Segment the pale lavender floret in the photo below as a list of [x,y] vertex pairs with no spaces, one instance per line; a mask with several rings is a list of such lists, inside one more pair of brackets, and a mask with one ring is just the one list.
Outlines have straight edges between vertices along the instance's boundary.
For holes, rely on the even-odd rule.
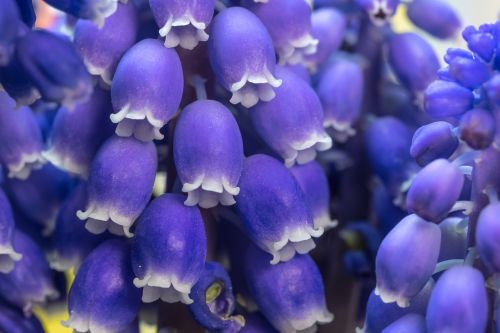
[[316,90],[323,106],[325,115],[324,124],[325,127],[332,127],[335,131],[348,136],[356,133],[352,127],[361,115],[361,103],[364,91],[364,81],[363,72],[360,64],[348,59],[342,59],[326,67],[321,74]]
[[279,87],[283,81],[274,77],[276,62],[271,36],[262,22],[252,12],[240,7],[232,7],[222,11],[214,18],[211,29],[211,37],[208,42],[210,63],[218,82],[226,89],[232,93],[231,104],[241,104],[245,107],[252,107],[260,101],[271,101],[275,96],[275,88]]
[[330,149],[332,145],[332,139],[325,131],[323,127],[324,115],[320,100],[309,84],[285,68],[278,67],[276,71],[279,77],[283,78],[283,84],[276,91],[276,96],[272,101],[259,103],[250,110],[250,116],[255,130],[268,145],[283,158],[286,165],[291,168],[295,163],[304,164],[315,159],[318,151],[324,151]]
[[240,178],[244,160],[242,137],[236,121],[231,113],[225,106],[218,102],[210,100],[199,100],[187,106],[181,113],[176,123],[173,142],[174,148],[174,159],[178,176],[183,185],[182,190],[188,194],[185,204],[190,206],[199,204],[203,208],[210,208],[220,204],[227,206],[235,203],[234,197],[239,193],[238,183]]
[[14,267],[15,263],[21,259],[22,255],[16,251],[13,245],[13,241],[15,224],[13,215],[12,208],[7,197],[0,187],[0,274],[5,273],[9,273]]
[[305,195],[306,200],[313,217],[315,227],[325,229],[334,227],[337,225],[337,221],[331,219],[330,214],[330,193],[328,180],[324,170],[317,162],[313,161],[306,164],[293,166],[290,170],[294,176]]
[[30,314],[33,305],[38,304],[43,304],[49,299],[57,297],[58,293],[53,284],[51,270],[42,250],[29,236],[15,229],[13,237],[13,243],[14,247],[23,257],[18,261],[10,272],[6,274],[0,274],[0,297],[19,308],[23,309],[26,315]]
[[251,0],[243,0],[242,4],[256,14],[266,27],[272,38],[274,46],[278,54],[280,64],[295,64],[303,62],[308,55],[314,54],[317,50],[318,40],[313,37],[311,33],[311,8],[305,0],[273,0],[266,3],[256,3]]
[[80,220],[86,221],[86,229],[93,233],[100,234],[107,230],[114,234],[131,237],[130,228],[146,206],[152,193],[157,165],[157,155],[154,143],[150,142],[142,142],[133,138],[123,138],[116,136],[112,136],[100,148],[91,166],[88,184],[88,202],[84,211],[78,211],[77,215]]
[[122,56],[134,43],[136,38],[138,27],[138,22],[136,10],[131,0],[126,4],[118,3],[116,12],[106,19],[104,25],[100,28],[88,20],[80,19],[75,26],[74,39],[75,46],[88,70],[91,74],[100,76],[106,84],[111,84],[114,72],[119,61]]
[[236,199],[236,208],[240,217],[242,226],[248,237],[259,247],[273,256],[271,263],[275,264],[281,261],[287,261],[294,257],[296,253],[303,254],[307,253],[315,247],[313,238],[323,235],[324,229],[314,227],[312,216],[307,206],[305,197],[297,182],[289,170],[277,160],[266,155],[254,155],[246,159],[240,181],[240,192]]
[[396,302],[401,307],[408,307],[412,298],[422,289],[431,277],[437,263],[441,239],[441,232],[438,226],[428,222],[415,215],[409,215],[397,224],[382,241],[376,257],[376,268],[377,284],[375,292],[386,303]]
[[36,119],[31,109],[24,107],[16,108],[16,102],[8,96],[3,90],[0,94],[0,164],[5,167],[9,178],[27,179],[33,169],[38,169],[46,162],[41,153],[43,148],[43,141],[41,131],[36,121]]
[[277,330],[284,333],[309,332],[315,332],[318,324],[325,324],[331,322],[334,317],[328,310],[326,306],[325,293],[322,278],[318,268],[310,256],[306,255],[298,255],[289,261],[275,265],[269,264],[269,254],[251,246],[247,252],[245,258],[245,275],[248,287],[252,296],[262,313]]
[[204,268],[206,255],[206,239],[203,221],[200,211],[197,207],[188,207],[183,204],[185,197],[181,195],[171,194],[165,194],[153,200],[143,213],[137,223],[132,251],[132,265],[135,276],[134,285],[139,288],[143,288],[142,295],[143,302],[149,303],[159,299],[171,303],[180,301],[186,304],[192,303],[189,293],[202,274]]
[[500,203],[493,203],[483,209],[480,214],[477,224],[475,239],[478,253],[480,256],[482,261],[490,272],[500,277]]
[[88,177],[89,168],[94,157],[101,144],[109,137],[113,134],[114,129],[109,119],[112,109],[109,92],[95,86],[93,94],[87,102],[78,105],[71,111],[63,107],[59,109],[53,123],[52,128],[47,141],[47,145],[46,149],[43,153],[43,157],[61,169],[84,178]]
[[160,36],[165,38],[165,46],[169,48],[180,46],[185,49],[192,50],[201,42],[207,41],[210,37],[205,30],[211,21],[215,8],[215,0],[149,0],[151,11],[157,24],[160,28],[159,32]]
[[164,138],[160,130],[175,114],[180,104],[184,85],[183,74],[180,60],[175,50],[165,48],[159,40],[146,39],[141,41],[128,50],[119,62],[111,87],[112,102],[115,113],[110,116],[113,123],[117,123],[116,134],[123,137],[135,136],[138,140],[147,141]]

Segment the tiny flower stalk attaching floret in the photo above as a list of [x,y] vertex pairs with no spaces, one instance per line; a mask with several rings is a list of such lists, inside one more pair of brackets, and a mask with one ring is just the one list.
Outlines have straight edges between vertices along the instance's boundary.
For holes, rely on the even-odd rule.
[[277,330],[284,333],[292,333],[308,331],[315,332],[317,324],[325,324],[331,322],[335,316],[327,310],[322,278],[318,268],[310,256],[306,255],[298,255],[289,261],[273,265],[269,263],[269,255],[258,248],[251,246],[245,255],[245,273],[247,285],[252,296],[262,313]]
[[244,159],[242,138],[238,125],[231,112],[219,102],[210,100],[199,100],[187,106],[181,113],[176,123],[173,144],[174,160],[178,176],[182,184],[182,191],[188,194],[185,205],[198,205],[203,208],[212,208],[219,204],[227,206],[235,203],[234,197],[239,193],[238,183],[240,178]]
[[131,324],[138,314],[140,306],[140,291],[132,284],[133,274],[130,262],[130,247],[125,240],[109,240],[99,246],[86,257],[77,274],[69,292],[69,300],[68,305],[69,319],[62,323],[76,332],[99,333],[104,332],[123,332]]
[[409,215],[397,224],[382,241],[376,257],[376,270],[377,282],[375,293],[386,303],[396,302],[401,307],[408,307],[411,303],[411,299],[419,293],[431,277],[438,260],[441,238],[441,233],[439,227],[422,219],[416,215]]
[[252,12],[240,7],[232,7],[222,11],[214,18],[211,29],[211,36],[208,43],[210,64],[219,83],[232,94],[230,101],[233,104],[241,104],[245,107],[252,107],[260,101],[271,101],[275,96],[275,89],[282,84],[282,80],[275,77],[276,60],[271,37],[265,26]]
[[242,328],[246,326],[245,318],[239,315],[233,315],[236,305],[236,301],[233,293],[232,284],[229,276],[222,265],[216,262],[207,262],[200,278],[197,283],[193,286],[190,296],[194,302],[190,304],[189,309],[198,323],[211,332],[230,333],[240,332]]
[[27,179],[33,169],[39,169],[46,162],[41,153],[43,146],[42,134],[32,110],[26,107],[21,107],[16,110],[15,101],[8,96],[4,91],[0,93],[0,140],[2,143],[0,146],[0,163],[6,170],[9,178],[17,178],[23,180]]
[[105,83],[110,84],[119,61],[122,56],[135,42],[138,29],[138,23],[137,12],[131,0],[128,4],[123,4],[119,3],[116,12],[106,19],[105,24],[100,28],[87,20],[81,19],[75,24],[74,43],[76,49],[80,55],[90,74],[100,76]]
[[110,116],[112,122],[117,124],[116,134],[123,137],[133,136],[142,141],[160,140],[164,137],[159,131],[176,113],[180,104],[183,90],[183,74],[180,60],[175,50],[165,48],[160,41],[152,39],[144,39],[136,44],[124,54],[119,63],[112,81],[111,90],[112,103],[115,113]]
[[266,3],[256,3],[251,0],[242,0],[243,5],[257,15],[266,27],[270,34],[275,48],[278,54],[280,64],[295,64],[304,62],[306,57],[314,54],[317,50],[318,40],[311,35],[311,7],[303,0],[273,0]]
[[15,250],[13,242],[15,224],[12,209],[7,197],[1,188],[0,190],[0,274],[11,272],[14,267],[15,263],[21,259],[22,255]]
[[91,21],[99,27],[103,26],[107,17],[111,16],[116,11],[119,1],[126,3],[128,0],[45,0],[46,3],[59,10],[78,18],[89,20]]
[[314,228],[313,219],[302,190],[289,170],[277,160],[265,155],[254,155],[246,159],[240,181],[240,193],[236,198],[236,208],[240,216],[243,229],[249,238],[262,249],[273,255],[271,263],[275,264],[281,261],[287,261],[294,257],[296,253],[303,254],[307,253],[315,247],[313,237],[320,237],[325,230],[320,227]]
[[215,7],[215,0],[185,0],[181,1],[175,0],[149,0],[151,10],[156,22],[160,28],[159,32],[160,36],[165,38],[164,46],[171,48],[179,46],[185,49],[192,50],[201,42],[205,42],[210,38],[206,31],[205,31],[211,21]]
[[137,223],[132,251],[132,265],[135,277],[133,283],[138,288],[142,288],[142,301],[148,303],[160,299],[168,303],[181,302],[188,304],[193,302],[189,295],[192,288],[203,273],[206,255],[206,236],[201,213],[197,207],[190,207],[183,204],[185,196],[174,194],[165,194],[152,201],[143,213]]
[[157,165],[157,154],[155,146],[152,142],[142,142],[133,138],[124,138],[112,136],[101,146],[91,166],[87,189],[88,193],[88,200],[85,210],[78,211],[77,215],[80,220],[85,221],[86,229],[93,233],[100,234],[107,230],[114,234],[131,237],[130,228],[146,206],[152,193]]
[[268,102],[260,102],[249,111],[252,123],[256,131],[269,146],[282,157],[286,165],[291,168],[295,163],[304,164],[315,159],[318,151],[324,151],[332,148],[332,139],[325,131],[323,127],[324,115],[320,100],[309,84],[292,72],[282,67],[277,67],[276,74],[283,79],[283,83],[276,91],[276,97]]
[[58,293],[53,284],[51,270],[42,250],[30,237],[18,230],[15,230],[13,234],[13,246],[22,256],[21,260],[16,262],[13,269],[7,274],[0,273],[0,297],[10,303],[23,310],[27,316],[31,313],[32,307],[36,304],[42,304],[49,300],[57,297]]
[[4,66],[8,64],[12,57],[14,53],[14,48],[15,40],[18,34],[18,29],[21,24],[21,20],[20,13],[15,0],[5,0],[0,3],[0,25],[2,28],[0,31],[0,66]]

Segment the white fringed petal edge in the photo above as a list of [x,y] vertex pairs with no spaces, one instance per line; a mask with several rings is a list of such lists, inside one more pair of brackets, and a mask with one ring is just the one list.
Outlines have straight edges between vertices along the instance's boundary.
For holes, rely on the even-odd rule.
[[103,67],[94,65],[88,60],[84,58],[83,61],[89,73],[92,75],[100,77],[104,83],[108,86],[111,86],[112,80],[113,72],[112,68],[105,66]]
[[189,296],[193,284],[181,282],[174,274],[167,275],[157,274],[150,274],[152,273],[146,275],[143,279],[138,278],[134,278],[133,283],[138,288],[143,288],[142,301],[146,303],[150,303],[160,299],[165,302],[170,303],[181,302],[185,304],[190,304],[194,301]]
[[48,161],[57,167],[63,170],[73,174],[81,176],[86,179],[88,175],[88,165],[87,167],[83,165],[77,163],[73,161],[72,157],[64,154],[61,154],[55,147],[51,147],[51,148],[47,150],[42,152],[42,156]]
[[19,253],[14,250],[11,244],[2,244],[4,245],[0,245],[0,273],[6,274],[12,271],[17,261],[21,260],[22,256],[23,255]]
[[311,55],[316,53],[319,41],[315,39],[308,32],[306,34],[294,40],[289,41],[286,45],[278,47],[279,63],[281,65],[289,64],[292,65],[303,63],[307,55]]
[[393,291],[386,290],[386,289],[379,285],[377,285],[374,291],[375,295],[379,296],[384,303],[392,303],[396,302],[399,307],[401,308],[405,308],[409,306],[410,304],[410,299],[406,297],[402,296],[397,293]]
[[290,145],[290,150],[284,158],[286,167],[292,167],[295,163],[300,164],[305,164],[315,159],[318,151],[325,151],[331,148],[333,144],[331,137],[325,132],[317,132],[311,134],[308,139],[301,142],[297,142]]
[[324,324],[332,322],[335,316],[327,310],[325,305],[325,307],[312,310],[302,319],[293,319],[288,321],[285,325],[283,332],[286,333],[294,333],[298,332],[303,333],[309,333],[316,332],[317,328],[317,324]]
[[329,119],[325,119],[323,124],[324,128],[331,128],[336,132],[343,135],[347,138],[355,135],[356,134],[356,130],[352,127],[352,122],[340,122],[332,118],[327,118]]
[[194,183],[184,183],[181,191],[187,193],[188,196],[184,203],[187,206],[193,206],[198,205],[203,208],[211,208],[217,206],[219,203],[224,206],[229,206],[235,204],[234,196],[238,195],[240,191],[239,187],[231,185],[227,180],[223,179],[219,180],[209,179],[204,176],[200,176]]
[[30,314],[33,306],[36,304],[44,304],[49,300],[53,300],[58,298],[59,297],[59,293],[57,290],[50,286],[45,286],[39,291],[41,292],[37,295],[31,294],[30,300],[27,303],[23,308],[23,312],[26,314]]
[[54,250],[47,253],[47,258],[49,262],[49,266],[53,269],[60,272],[64,272],[68,270],[77,266],[77,260],[73,258],[63,258],[58,251]]
[[273,257],[270,263],[272,264],[276,264],[280,262],[285,262],[290,260],[294,257],[296,253],[303,254],[309,253],[316,246],[312,238],[313,237],[317,238],[323,234],[324,230],[323,228],[314,228],[311,226],[307,225],[305,226],[301,226],[291,230],[286,230],[279,241],[265,244],[268,252],[273,255]]
[[205,31],[207,23],[198,21],[188,13],[186,13],[182,16],[174,19],[172,15],[170,15],[166,23],[159,31],[160,36],[165,38],[164,46],[171,49],[180,45],[182,48],[190,50],[194,49],[200,42],[205,42],[209,39],[209,35]]
[[85,227],[88,231],[94,234],[100,234],[108,230],[110,233],[121,236],[133,237],[133,234],[129,231],[136,218],[137,217],[131,217],[123,216],[112,207],[103,207],[91,202],[85,211],[78,210],[76,214],[79,219],[86,222]]
[[77,315],[73,309],[69,315],[69,319],[65,321],[61,321],[61,324],[66,327],[71,328],[76,332],[80,333],[97,332],[95,333],[106,332],[110,332],[109,330],[93,323],[90,317],[90,312],[85,316]]
[[[93,22],[98,28],[102,28],[105,22],[105,19],[115,13],[117,9],[119,0],[100,0],[94,9],[94,16]],[[127,3],[127,0],[120,0],[120,2],[125,3]]]
[[132,109],[128,103],[127,105],[118,112],[110,115],[110,118],[113,123],[118,124],[115,132],[118,136],[125,137],[133,136],[139,140],[146,142],[154,140],[160,140],[164,138],[164,135],[160,133],[160,129],[166,124],[163,121],[156,119],[148,109],[136,110]]
[[35,152],[31,153],[25,153],[21,155],[19,161],[14,164],[7,164],[8,172],[8,178],[16,178],[22,180],[26,180],[30,175],[32,170],[40,169],[47,161],[43,157],[41,152]]
[[329,213],[325,213],[321,214],[318,214],[313,217],[314,224],[315,228],[323,228],[325,231],[334,228],[338,225],[338,221],[336,220],[332,220],[330,217]]
[[387,23],[387,20],[384,20],[377,17],[377,13],[381,12],[386,13],[387,17],[391,17],[394,13],[394,11],[390,10],[389,10],[388,6],[387,1],[374,1],[374,6],[372,10],[368,12],[370,18],[372,22],[375,26],[380,27]]
[[235,104],[241,103],[244,107],[249,108],[257,104],[261,100],[266,102],[270,101],[276,96],[273,88],[277,88],[281,86],[283,80],[275,78],[273,74],[265,67],[262,72],[257,74],[245,73],[239,81],[232,84],[230,90],[232,94],[230,101],[230,103]]

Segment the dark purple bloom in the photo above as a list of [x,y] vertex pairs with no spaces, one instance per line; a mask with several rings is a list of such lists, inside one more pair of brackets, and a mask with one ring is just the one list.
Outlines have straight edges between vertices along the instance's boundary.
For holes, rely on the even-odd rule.
[[474,89],[480,86],[490,78],[490,70],[487,64],[483,62],[483,61],[466,50],[449,48],[444,58],[444,59],[449,66],[439,71],[438,76],[445,80],[453,80],[465,87],[470,89]]
[[217,15],[213,21],[211,29],[211,37],[208,42],[210,63],[218,81],[224,88],[232,93],[230,101],[233,105],[240,103],[245,107],[253,107],[259,100],[270,101],[275,97],[274,89],[280,86],[282,81],[274,76],[276,63],[272,40],[265,26],[251,11],[238,7],[233,7],[224,10]]
[[278,333],[260,313],[252,313],[245,315],[245,324],[243,328],[238,332],[243,333]]
[[454,9],[452,5],[444,1],[438,0],[416,0],[409,3],[407,7],[407,14],[412,23],[421,29],[438,38],[445,39],[454,37],[458,32],[461,26],[461,21]]
[[40,322],[37,317],[32,315],[28,319],[19,309],[10,306],[0,301],[0,331],[4,332],[13,333],[43,333],[45,332]]
[[484,263],[491,273],[500,273],[500,226],[499,222],[500,214],[500,203],[493,203],[482,210],[479,216],[476,232],[476,241],[477,249],[483,263]]
[[460,138],[467,143],[468,146],[474,149],[486,149],[493,142],[496,130],[495,119],[490,111],[482,109],[474,109],[465,113],[460,119]]
[[14,48],[15,40],[18,35],[18,31],[20,24],[20,19],[21,21],[19,10],[15,1],[16,0],[3,0],[0,4],[0,67],[8,64],[14,52]]
[[409,314],[402,317],[384,329],[381,333],[399,333],[403,332],[408,333],[427,333],[425,319],[422,315],[416,314]]
[[93,21],[97,26],[102,27],[106,18],[113,14],[116,10],[119,0],[43,0],[48,4],[64,12],[76,17]]
[[448,159],[455,151],[458,147],[459,143],[458,137],[455,133],[451,124],[444,121],[438,121],[420,127],[415,133],[412,140],[412,144],[410,150],[410,154],[420,166],[424,166],[437,159],[442,158]]
[[224,205],[231,205],[235,203],[233,196],[238,195],[239,191],[238,185],[244,160],[242,137],[235,119],[229,110],[219,102],[210,100],[199,100],[187,106],[181,113],[176,123],[174,138],[174,159],[178,176],[183,186],[182,191],[187,192],[188,197],[185,203],[189,205],[199,205],[203,208],[211,208],[220,203]]
[[27,27],[32,28],[36,20],[36,15],[33,2],[32,0],[16,0],[19,10],[21,17],[21,18],[26,25]]
[[163,138],[160,130],[175,114],[180,104],[183,90],[183,74],[180,60],[175,50],[165,48],[159,40],[146,39],[141,41],[128,50],[119,62],[111,87],[111,94],[113,107],[116,113],[111,116],[111,120],[118,124],[116,130],[117,135],[125,137],[134,136],[143,141]]
[[26,105],[30,105],[41,97],[39,92],[31,81],[28,73],[22,69],[18,60],[14,56],[8,65],[4,67],[0,66],[0,82],[5,91],[9,94],[9,96],[15,100],[17,106]]
[[496,74],[492,76],[492,77],[485,85],[486,90],[487,94],[488,100],[494,108],[495,106],[500,108],[500,74]]
[[464,29],[462,33],[463,37],[467,43],[469,49],[483,59],[484,61],[489,62],[492,58],[495,52],[496,46],[496,41],[490,25],[486,24],[481,26],[477,30],[474,26],[469,26]]
[[7,197],[0,187],[0,274],[11,272],[14,267],[15,263],[21,259],[22,255],[15,250],[13,243],[15,224],[12,209]]
[[439,254],[441,235],[439,227],[422,219],[415,215],[409,215],[396,225],[383,240],[379,248],[376,259],[376,268],[377,284],[375,292],[386,303],[396,302],[401,307],[408,307],[411,303],[411,299],[417,295],[431,277],[436,265]]
[[428,88],[426,89],[424,97],[424,109],[428,115],[434,118],[440,118],[459,115],[471,109],[473,105],[474,95],[470,90],[454,82],[441,80],[437,80],[430,84]]
[[130,248],[124,240],[109,240],[99,246],[86,257],[76,276],[69,293],[69,302],[68,306],[69,318],[63,325],[73,328],[77,332],[99,333],[104,332],[121,332],[131,324],[139,312],[140,302],[140,290],[133,285],[133,274],[130,262]]

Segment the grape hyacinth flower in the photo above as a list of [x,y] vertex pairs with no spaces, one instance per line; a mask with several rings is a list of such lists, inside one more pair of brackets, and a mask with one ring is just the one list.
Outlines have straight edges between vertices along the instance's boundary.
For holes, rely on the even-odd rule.
[[460,196],[464,182],[464,176],[459,168],[445,159],[439,159],[432,162],[422,169],[413,180],[407,195],[406,205],[409,211],[416,214],[429,221],[439,222],[446,217]]
[[486,62],[490,62],[495,54],[496,45],[497,41],[496,41],[494,29],[492,29],[494,25],[485,24],[481,26],[477,30],[474,26],[469,26],[464,29],[462,33],[462,36],[467,43],[468,48]]
[[4,166],[10,178],[16,178],[24,180],[28,178],[32,170],[41,168],[45,161],[42,155],[43,143],[42,134],[32,110],[26,107],[21,107],[16,110],[15,101],[8,96],[5,92],[0,92],[0,140],[2,143],[0,146],[0,164]]
[[321,73],[316,91],[321,101],[325,115],[323,123],[325,127],[331,127],[341,135],[350,136],[356,133],[353,126],[360,116],[361,112],[361,105],[364,89],[364,81],[363,72],[361,66],[354,61],[347,59],[340,59],[326,67]]
[[15,224],[11,206],[6,195],[0,187],[0,274],[11,272],[16,262],[22,258],[21,254],[17,252],[13,245],[13,241]]
[[222,11],[214,18],[211,29],[211,37],[208,42],[210,63],[218,82],[232,94],[230,101],[233,105],[241,103],[246,108],[252,107],[260,101],[271,101],[275,96],[274,88],[281,86],[282,81],[274,76],[276,63],[272,40],[265,26],[252,12],[240,7],[232,7]]
[[409,215],[397,224],[384,239],[379,248],[376,259],[376,266],[377,284],[375,292],[386,303],[396,302],[401,307],[408,307],[412,298],[422,289],[431,277],[438,260],[441,238],[441,233],[438,226],[428,222],[415,215]]
[[109,85],[111,82],[118,63],[123,54],[134,44],[138,29],[138,22],[137,13],[131,0],[127,5],[119,3],[116,12],[106,19],[105,23],[101,28],[97,27],[91,22],[87,20],[81,19],[75,24],[74,41],[75,47],[80,55],[90,74],[99,76]]
[[316,161],[312,161],[306,164],[293,166],[290,170],[294,176],[305,195],[306,200],[313,217],[315,227],[327,229],[337,226],[337,221],[332,221],[329,210],[330,204],[330,193],[328,180],[322,167]]
[[15,230],[13,236],[13,243],[14,247],[23,257],[14,266],[13,270],[6,274],[0,273],[0,297],[10,303],[23,310],[26,315],[30,314],[32,308],[34,304],[43,304],[49,299],[57,297],[58,293],[53,284],[51,270],[42,250],[30,237],[18,230]]
[[98,333],[103,332],[121,332],[131,324],[139,312],[140,304],[140,290],[135,287],[132,282],[133,278],[132,268],[130,264],[130,248],[124,240],[109,240],[99,246],[86,257],[76,276],[69,293],[69,301],[68,305],[69,319],[62,323],[76,332]]
[[182,190],[188,194],[185,204],[190,206],[199,204],[203,208],[210,208],[214,207],[219,203],[226,206],[235,204],[234,196],[238,195],[239,191],[238,184],[243,165],[243,146],[242,137],[235,119],[229,110],[219,102],[210,100],[199,100],[187,106],[181,113],[176,123],[173,142],[174,160],[178,176],[183,185]]
[[410,154],[420,166],[424,166],[439,158],[447,159],[455,152],[459,145],[458,137],[450,123],[443,121],[437,121],[423,126],[416,130],[412,140],[412,144],[410,150]]
[[489,271],[496,275],[500,273],[500,262],[498,236],[499,238],[500,230],[498,227],[498,221],[500,209],[500,203],[492,203],[481,211],[477,224],[476,233],[475,237],[477,249],[482,261]]
[[395,14],[398,7],[400,3],[400,0],[356,0],[355,2],[368,14],[372,22],[377,26],[381,26],[387,23],[388,20]]
[[114,234],[131,237],[130,228],[146,206],[152,193],[157,165],[157,156],[155,145],[151,142],[142,142],[133,138],[123,138],[112,135],[101,147],[92,163],[88,183],[88,202],[84,211],[80,210],[76,213],[79,219],[86,222],[85,226],[91,233],[100,234],[107,230]]
[[103,142],[113,134],[114,129],[109,119],[112,109],[109,93],[101,88],[95,87],[92,95],[89,101],[78,105],[71,111],[63,107],[59,109],[53,122],[51,130],[47,140],[47,148],[43,153],[43,157],[61,169],[84,178],[87,178],[91,163],[97,151]]
[[316,325],[332,322],[334,316],[330,313],[326,307],[323,282],[318,268],[310,256],[306,255],[298,255],[289,261],[273,265],[269,263],[269,255],[254,247],[250,247],[247,252],[245,258],[245,274],[248,287],[253,298],[259,307],[263,314],[274,327],[281,332],[293,333],[305,330],[315,331]]
[[408,333],[427,333],[426,326],[425,318],[421,315],[417,314],[409,314],[402,317],[384,329],[381,333],[399,333],[403,332]]
[[192,50],[201,42],[207,41],[209,37],[205,30],[211,21],[215,8],[215,0],[186,0],[182,1],[174,0],[149,0],[150,7],[155,20],[160,28],[159,32],[160,36],[165,38],[165,47],[172,48],[179,46],[185,49]]
[[0,25],[2,28],[0,31],[0,66],[4,66],[8,64],[11,58],[14,53],[14,49],[15,39],[17,38],[20,21],[20,14],[15,0],[4,0],[0,5]]
[[312,238],[323,235],[324,228],[314,228],[313,220],[305,199],[304,195],[297,182],[289,170],[274,158],[264,155],[254,155],[246,159],[240,181],[240,193],[236,199],[236,208],[240,216],[242,226],[248,237],[253,240],[256,245],[273,256],[271,263],[275,264],[281,261],[287,261],[294,257],[295,253],[306,254],[316,246]]
[[[119,0],[50,0],[43,0],[49,5],[59,10],[78,18],[89,20],[93,21],[98,27],[102,27],[107,17],[111,16],[116,11]],[[127,0],[120,0],[123,2],[127,2]]]
[[465,113],[460,119],[459,130],[460,128],[460,137],[470,148],[477,150],[485,149],[491,145],[494,139],[496,131],[496,126],[494,117],[489,111],[482,109],[474,109]]
[[27,72],[22,69],[18,60],[14,56],[8,65],[4,66],[5,67],[0,66],[0,83],[5,91],[16,103],[16,107],[24,105],[30,105],[41,98],[40,92],[36,88],[31,81]]
[[283,84],[276,91],[276,96],[272,101],[259,103],[249,111],[252,123],[256,131],[269,146],[282,157],[288,167],[292,167],[295,163],[304,164],[315,159],[318,151],[324,151],[332,148],[332,139],[325,131],[323,127],[324,116],[322,107],[319,98],[309,84],[285,68],[279,67],[276,71],[277,75],[283,79]]
[[407,4],[407,14],[412,23],[421,29],[434,36],[441,39],[447,39],[456,36],[461,26],[461,21],[451,4],[441,0],[415,0]]
[[490,76],[490,70],[487,64],[486,64],[480,59],[468,51],[460,49],[448,49],[444,59],[448,66],[440,70],[438,74],[441,79],[454,81],[467,88],[474,89],[480,86],[488,80]]
[[199,279],[204,269],[206,254],[206,237],[201,213],[197,207],[190,207],[183,204],[185,197],[177,194],[165,194],[152,201],[138,220],[132,250],[132,265],[135,277],[133,283],[138,288],[142,288],[142,301],[148,303],[160,299],[168,303],[181,302],[189,305],[193,301],[189,295],[193,286]]
[[16,42],[16,57],[21,68],[40,93],[42,99],[48,102],[52,102],[59,103],[70,108],[79,103],[84,102],[90,97],[93,88],[90,76],[87,71],[81,59],[70,41],[61,36],[42,30],[34,30],[27,33]]
[[471,91],[455,82],[442,80],[436,80],[429,85],[425,91],[424,96],[424,109],[429,116],[433,118],[441,118],[459,115],[471,109],[473,105],[474,96]]
[[121,59],[116,70],[111,87],[112,102],[115,113],[110,116],[113,123],[117,123],[116,134],[123,137],[133,136],[142,141],[158,140],[163,138],[160,130],[175,114],[180,104],[183,90],[183,75],[180,60],[175,50],[164,48],[160,41],[146,38],[130,48]]
[[229,276],[220,263],[214,262],[206,262],[203,273],[198,281],[193,287],[190,296],[194,302],[190,304],[189,309],[198,323],[211,332],[223,332],[227,333],[240,332],[242,327],[246,327],[245,319],[239,315],[233,315],[236,305],[236,301],[233,293],[232,284]]
[[471,267],[465,266],[456,266],[446,271],[437,282],[430,299],[426,315],[427,329],[427,333],[453,332],[470,333],[485,332],[487,323],[488,307],[486,291],[484,285],[485,281],[481,273],[477,270]]

